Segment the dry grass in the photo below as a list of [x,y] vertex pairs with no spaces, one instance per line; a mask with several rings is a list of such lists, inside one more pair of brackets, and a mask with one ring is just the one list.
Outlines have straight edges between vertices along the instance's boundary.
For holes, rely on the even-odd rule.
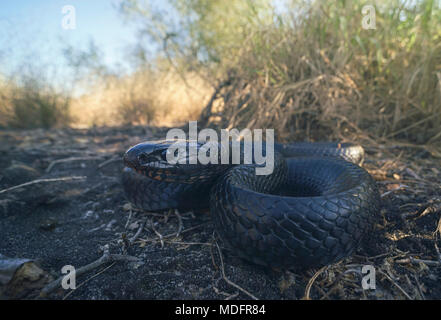
[[161,72],[143,71],[120,79],[112,78],[104,79],[103,83],[91,89],[89,93],[73,101],[72,106],[72,114],[75,119],[74,126],[81,127],[128,124],[167,126],[179,125],[189,120],[196,120],[210,95],[212,89],[200,78],[194,74],[185,74],[185,80],[175,72]]
[[[173,71],[154,71],[150,69],[140,69],[132,75],[123,77],[104,77],[100,84],[88,89],[88,93],[72,101],[71,114],[75,120],[72,126],[81,127],[128,124],[145,124],[163,126],[174,126],[200,118],[207,125],[214,125],[224,128],[275,128],[279,140],[317,140],[342,139],[361,140],[361,136],[374,141],[399,140],[433,149],[441,140],[441,10],[439,1],[429,0],[410,2],[395,0],[376,3],[376,30],[362,29],[362,8],[367,2],[361,0],[328,2],[301,0],[286,0],[292,7],[283,14],[272,13],[266,5],[257,11],[254,6],[230,5],[213,6],[200,1],[181,1],[181,4],[195,14],[195,23],[181,27],[194,38],[187,38],[190,48],[182,48],[168,36],[167,56],[179,70],[198,70],[178,74]],[[36,108],[29,100],[48,99],[54,95],[40,95],[38,90],[21,91],[26,100],[18,99],[9,104],[17,107],[3,108],[3,114],[18,117],[22,126],[37,126],[21,119],[42,119],[46,108]],[[226,79],[229,83],[216,91],[216,96],[209,99],[214,90],[198,74],[204,74],[211,83]],[[58,119],[54,111],[43,126],[51,126]],[[212,101],[204,111],[201,117],[201,111],[208,101]],[[60,105],[59,96],[56,102],[44,105]],[[13,121],[4,121],[4,125],[12,125]],[[226,20],[230,28],[223,28]],[[165,37],[159,37],[162,46]],[[148,20],[141,9],[141,16]]]
[[297,1],[304,13],[297,17],[280,17],[278,22],[255,31],[247,36],[241,51],[238,64],[230,65],[230,84],[220,90],[216,103],[218,107],[209,106],[203,114],[209,118],[209,123],[225,127],[274,128],[281,139],[305,139],[358,138],[362,133],[377,141],[397,139],[424,145],[436,145],[441,139],[441,30],[438,22],[441,16],[441,11],[433,1],[420,1],[416,7],[397,1],[377,5],[376,30],[364,30],[361,25],[363,1],[325,3],[318,1],[310,3]]
[[0,80],[0,127],[25,128],[34,128],[41,127],[45,128],[65,126],[69,124],[71,119],[69,114],[70,100],[69,96],[58,91],[42,80],[32,76],[23,76],[19,81],[10,79]]

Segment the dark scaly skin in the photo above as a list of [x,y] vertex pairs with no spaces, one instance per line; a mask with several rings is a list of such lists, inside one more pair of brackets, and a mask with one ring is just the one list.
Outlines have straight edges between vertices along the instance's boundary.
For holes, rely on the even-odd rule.
[[257,264],[298,269],[318,267],[332,263],[351,255],[374,224],[374,218],[379,210],[379,197],[375,182],[366,171],[352,163],[336,159],[312,158],[292,158],[287,160],[288,178],[281,189],[263,190],[267,179],[284,180],[276,171],[276,177],[260,176],[261,183],[252,183],[244,177],[252,173],[251,169],[241,166],[235,167],[225,174],[215,186],[211,196],[210,206],[216,228],[222,239],[241,256]]
[[137,206],[150,211],[174,208],[185,209],[210,207],[215,227],[222,240],[240,256],[248,260],[261,265],[294,269],[304,269],[326,265],[337,261],[352,254],[372,228],[380,206],[380,197],[374,180],[365,170],[358,166],[364,159],[363,149],[357,145],[333,143],[313,143],[275,144],[275,164],[273,174],[255,176],[255,164],[227,165],[184,165],[166,168],[159,168],[139,160],[140,156],[155,154],[168,145],[148,142],[128,150],[125,156],[126,167],[123,173],[123,183],[128,199]]
[[302,142],[297,142],[299,143],[281,144],[275,143],[275,150],[282,154],[283,156],[288,157],[311,156],[321,156],[340,157],[350,162],[360,165],[362,165],[364,158],[364,149],[360,146],[349,143],[327,142],[318,142],[314,143]]
[[[136,145],[129,149],[124,156],[124,162],[126,166],[123,171],[122,180],[123,186],[128,200],[138,207],[148,211],[164,210],[173,208],[182,209],[195,209],[208,208],[209,192],[216,181],[225,171],[232,167],[231,165],[210,165],[192,164],[161,167],[155,162],[150,164],[148,161],[156,161],[156,158],[163,157],[164,151],[170,146],[171,142],[161,141],[150,141]],[[142,165],[142,161],[146,161],[147,165]],[[142,157],[149,155],[145,159]]]

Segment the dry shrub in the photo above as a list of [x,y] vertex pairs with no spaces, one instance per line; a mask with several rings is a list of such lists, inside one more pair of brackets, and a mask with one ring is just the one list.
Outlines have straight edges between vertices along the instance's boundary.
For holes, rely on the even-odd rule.
[[59,92],[47,83],[36,77],[22,75],[21,81],[5,80],[0,84],[0,126],[16,128],[45,128],[65,126],[69,124],[71,120],[69,112],[70,102],[70,97],[64,94]]
[[211,88],[196,74],[188,73],[184,75],[180,75],[172,71],[153,71],[149,69],[139,71],[121,78],[109,77],[103,80],[100,84],[89,90],[90,93],[84,95],[73,102],[72,112],[76,119],[75,126],[80,127],[128,124],[168,126],[180,125],[189,120],[197,120],[199,115],[211,93]]
[[155,118],[157,114],[157,107],[152,99],[146,98],[141,98],[131,95],[127,101],[121,101],[117,109],[118,118],[120,119],[121,123],[126,125],[131,124],[148,124],[152,123]]
[[421,144],[434,144],[441,140],[441,31],[439,23],[441,9],[435,7],[433,1],[422,1],[414,8],[395,1],[385,5],[377,4],[376,30],[364,30],[361,26],[363,1],[346,1],[327,3],[319,1],[310,2],[304,1],[301,7],[303,14],[292,17],[282,17],[272,25],[263,27],[250,34],[244,44],[237,64],[230,66],[228,85],[219,90],[216,101],[217,107],[209,105],[202,115],[209,123],[223,127],[275,128],[279,139],[304,139],[317,140],[348,137],[354,134],[367,134],[372,140],[400,139]]

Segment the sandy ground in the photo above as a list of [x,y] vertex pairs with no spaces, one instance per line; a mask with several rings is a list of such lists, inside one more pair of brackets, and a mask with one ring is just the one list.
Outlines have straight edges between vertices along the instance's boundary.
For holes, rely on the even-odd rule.
[[[121,127],[113,128],[13,131],[1,131],[0,136],[0,254],[13,258],[30,258],[43,270],[45,280],[30,287],[26,281],[6,290],[6,298],[38,298],[42,287],[48,282],[61,276],[61,267],[71,265],[78,269],[99,259],[104,252],[114,255],[124,256],[122,261],[111,261],[97,266],[78,276],[76,290],[55,289],[46,298],[53,299],[248,299],[255,297],[265,299],[441,299],[441,256],[438,249],[441,211],[440,160],[417,148],[390,146],[368,146],[365,167],[376,179],[382,195],[383,204],[375,229],[354,256],[322,269],[298,274],[284,270],[269,270],[248,263],[238,258],[217,241],[209,212],[142,212],[131,206],[125,198],[120,181],[123,153],[130,146],[143,140],[165,137],[166,128]],[[361,269],[364,265],[374,265],[376,272],[376,290],[363,290]],[[19,188],[7,189],[31,181],[35,182]],[[125,259],[126,255],[136,259]]]

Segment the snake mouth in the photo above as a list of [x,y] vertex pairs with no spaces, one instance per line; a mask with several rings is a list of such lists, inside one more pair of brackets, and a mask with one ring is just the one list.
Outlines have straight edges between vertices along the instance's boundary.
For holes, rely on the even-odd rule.
[[[131,148],[124,154],[123,161],[126,167],[132,169],[141,175],[151,179],[165,182],[190,184],[199,181],[210,181],[216,178],[223,172],[231,166],[214,163],[201,163],[198,158],[199,152],[204,152],[209,155],[211,144],[203,144],[195,141],[169,140],[164,141],[148,141],[138,144]],[[196,152],[189,152],[192,146]],[[218,148],[217,144],[212,147]]]
[[166,168],[170,166],[167,161],[166,154],[168,146],[160,144],[154,141],[148,141],[136,145],[127,150],[123,158],[124,164],[129,167],[139,172],[147,168]]
[[[139,173],[143,173],[149,170],[177,170],[179,169],[186,172],[186,173],[196,171],[201,169],[203,164],[199,162],[198,155],[199,150],[205,148],[203,144],[195,141],[169,140],[164,141],[148,141],[140,143],[130,148],[124,155],[123,159],[125,166],[133,169]],[[190,149],[193,147],[196,152],[191,153]]]

